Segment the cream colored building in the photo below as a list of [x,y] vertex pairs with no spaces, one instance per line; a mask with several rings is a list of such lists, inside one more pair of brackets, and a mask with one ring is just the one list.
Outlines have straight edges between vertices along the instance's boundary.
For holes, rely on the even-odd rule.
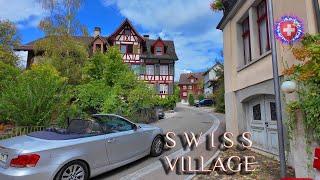
[[[224,49],[225,96],[226,114],[226,122],[227,130],[237,135],[245,131],[251,131],[255,148],[274,155],[278,154],[278,145],[277,124],[275,108],[275,101],[273,79],[271,50],[270,49],[270,38],[268,30],[267,11],[267,0],[227,0],[222,2],[225,4],[224,16],[219,24],[217,28],[223,31]],[[273,0],[274,16],[276,22],[282,15],[292,15],[300,17],[303,21],[305,25],[305,32],[313,34],[319,32],[319,14],[318,8],[320,0]],[[283,62],[290,64],[297,63],[290,52],[287,47],[283,47],[277,40],[277,53],[279,65],[279,72],[283,81],[282,71],[284,67]],[[283,119],[286,119],[286,114],[284,113]],[[287,99],[292,97],[287,96]]]

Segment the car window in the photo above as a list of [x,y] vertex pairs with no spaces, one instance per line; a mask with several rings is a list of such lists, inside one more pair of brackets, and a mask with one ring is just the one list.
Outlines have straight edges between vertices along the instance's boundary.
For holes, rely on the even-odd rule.
[[99,124],[96,122],[92,120],[85,120],[79,119],[75,119],[71,121],[67,129],[67,133],[76,134],[80,134],[97,135],[102,134],[102,130]]
[[102,128],[106,134],[110,133],[121,132],[126,131],[133,130],[133,126],[131,123],[120,117],[114,116],[106,115],[104,116],[98,116],[94,117],[99,120],[98,121]]

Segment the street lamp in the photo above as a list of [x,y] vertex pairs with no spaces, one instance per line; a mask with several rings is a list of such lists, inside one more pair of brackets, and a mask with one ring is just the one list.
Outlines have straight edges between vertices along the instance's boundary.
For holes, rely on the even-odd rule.
[[297,88],[297,85],[295,81],[293,81],[287,80],[289,81],[284,81],[281,86],[281,89],[284,93],[289,94],[295,92]]

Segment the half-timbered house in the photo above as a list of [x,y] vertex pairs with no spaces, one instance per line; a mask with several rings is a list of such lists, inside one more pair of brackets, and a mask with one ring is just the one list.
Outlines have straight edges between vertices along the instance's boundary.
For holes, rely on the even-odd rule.
[[[109,47],[116,46],[120,51],[123,58],[123,62],[128,64],[132,69],[140,80],[147,82],[150,87],[155,89],[158,94],[163,97],[173,94],[174,80],[174,68],[175,63],[178,59],[175,50],[174,42],[169,40],[164,40],[160,38],[154,39],[150,39],[148,35],[141,36],[136,30],[129,20],[125,19],[123,23],[109,36],[102,36],[100,27],[96,27],[92,37],[75,37],[75,39],[84,43],[89,46],[90,54],[100,51],[101,52],[106,52]],[[37,40],[31,42],[16,49],[18,51],[28,51],[27,66],[28,67],[33,63],[35,55],[34,50],[34,45]]]

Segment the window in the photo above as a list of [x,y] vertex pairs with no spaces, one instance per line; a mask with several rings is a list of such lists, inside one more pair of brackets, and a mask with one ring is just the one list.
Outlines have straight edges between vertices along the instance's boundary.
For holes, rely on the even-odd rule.
[[182,96],[185,97],[187,97],[187,92],[183,92]]
[[120,50],[122,54],[132,54],[133,52],[133,45],[131,44],[125,45],[127,44],[123,44],[120,46]]
[[253,120],[261,120],[261,111],[260,104],[258,104],[252,107],[253,113]]
[[168,85],[166,84],[160,84],[160,94],[168,94]]
[[183,89],[186,90],[187,88],[186,84],[185,86],[184,84]]
[[140,69],[141,71],[140,65],[136,64],[133,64],[131,67],[132,71],[137,75],[141,74],[140,73]]
[[96,49],[97,53],[99,51],[101,51],[102,47],[102,45],[100,44],[96,44]]
[[270,102],[270,112],[271,120],[273,121],[277,121],[276,108],[276,104],[274,102]]
[[189,85],[188,88],[190,90],[192,90],[192,85]]
[[154,75],[154,65],[146,65],[146,75]]
[[106,134],[111,133],[121,132],[126,131],[133,130],[133,124],[132,124],[124,119],[116,116],[112,116],[107,115],[103,116],[96,116],[94,117],[98,122],[99,123],[103,130]]
[[155,54],[158,55],[162,55],[163,53],[163,48],[161,46],[157,46],[155,49]]
[[133,45],[131,44],[129,45],[127,45],[127,54],[132,54],[133,52]]
[[129,35],[131,35],[131,33],[130,29],[125,29],[124,32],[124,34],[128,36]]
[[259,37],[260,51],[260,55],[261,55],[270,50],[269,34],[268,25],[267,7],[266,2],[267,1],[263,0],[257,7],[258,20],[257,21],[258,25]]
[[244,65],[248,64],[251,60],[251,51],[250,36],[249,21],[249,17],[247,17],[242,23],[242,33],[243,31],[242,35],[243,41],[244,57]]
[[194,83],[194,79],[191,79],[190,82],[193,83]]
[[120,50],[122,54],[126,54],[127,52],[127,45],[121,45],[120,48]]
[[160,65],[160,75],[168,75],[168,65]]

